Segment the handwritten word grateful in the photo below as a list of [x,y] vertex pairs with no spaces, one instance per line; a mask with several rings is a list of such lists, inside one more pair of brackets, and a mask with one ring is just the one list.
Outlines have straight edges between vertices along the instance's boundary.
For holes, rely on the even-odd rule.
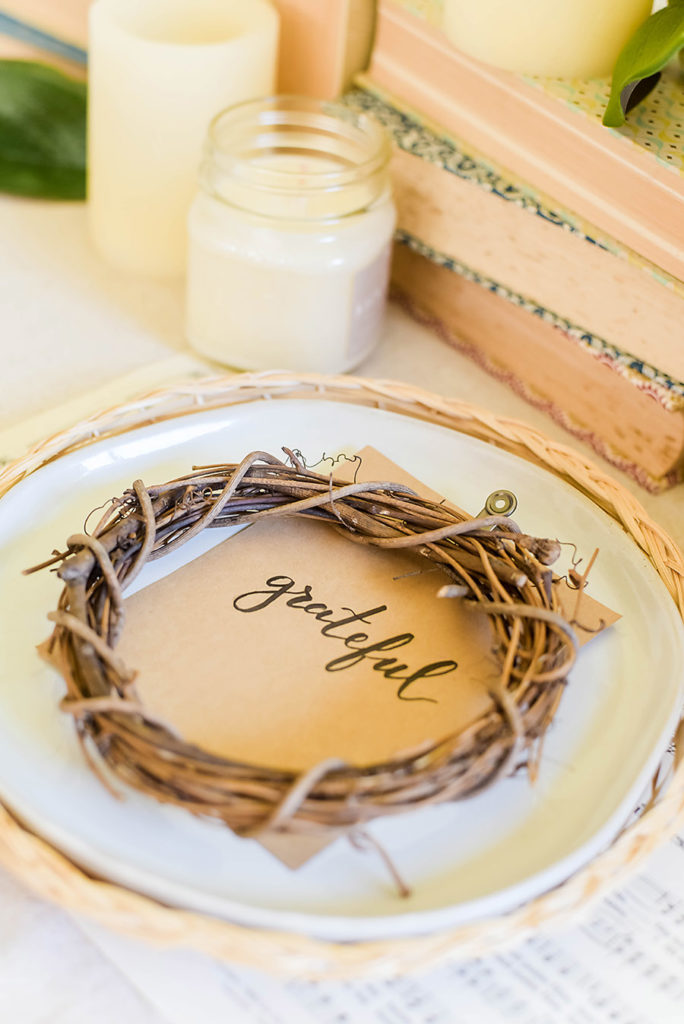
[[351,668],[363,662],[371,662],[374,670],[399,684],[395,695],[402,700],[423,700],[437,703],[433,698],[421,696],[405,696],[406,689],[419,680],[450,674],[458,668],[457,662],[452,660],[435,661],[412,671],[407,664],[394,657],[387,657],[386,652],[407,646],[416,638],[413,633],[407,632],[369,643],[369,633],[362,631],[350,632],[345,628],[362,623],[369,626],[371,619],[387,610],[387,605],[381,605],[358,613],[343,605],[341,617],[325,604],[314,600],[311,585],[306,585],[300,590],[295,589],[295,581],[287,575],[275,575],[266,580],[265,589],[244,593],[234,598],[233,607],[244,614],[258,612],[279,601],[287,606],[313,616],[316,621],[325,623],[320,633],[327,638],[343,642],[346,652],[334,658],[325,665],[326,672],[336,672]]

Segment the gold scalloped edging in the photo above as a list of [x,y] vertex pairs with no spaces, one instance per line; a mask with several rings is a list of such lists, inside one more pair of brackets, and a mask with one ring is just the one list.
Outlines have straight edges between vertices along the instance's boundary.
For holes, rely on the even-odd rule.
[[[559,886],[507,914],[418,937],[338,944],[297,934],[243,926],[195,912],[172,908],[112,883],[93,878],[21,823],[0,804],[0,862],[38,895],[132,937],[160,946],[188,946],[220,959],[289,976],[338,978],[356,976],[379,977],[428,969],[453,958],[487,954],[523,939],[545,924],[569,922],[579,911],[629,875],[660,843],[684,825],[684,764],[679,763],[670,785],[653,806],[619,835],[609,848]],[[545,468],[594,501],[629,534],[651,562],[684,618],[684,557],[672,539],[650,519],[637,500],[589,460],[518,421],[500,417],[459,400],[445,398],[400,382],[344,377],[267,372],[215,378],[159,390],[97,414],[41,442],[0,472],[0,496],[43,466],[69,452],[143,426],[210,408],[226,407],[258,400],[323,399],[379,408],[441,425],[487,442]],[[684,742],[684,724],[679,725],[677,752]]]

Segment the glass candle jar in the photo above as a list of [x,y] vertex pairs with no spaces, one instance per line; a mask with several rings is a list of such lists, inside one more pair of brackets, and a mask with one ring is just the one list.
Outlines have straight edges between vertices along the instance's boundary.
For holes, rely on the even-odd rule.
[[383,129],[371,119],[340,106],[302,97],[281,96],[237,105],[220,114],[210,125],[200,177],[200,190],[190,210],[187,297],[187,338],[196,349],[213,359],[241,369],[279,368],[300,371],[345,372],[359,363],[373,349],[383,322],[395,217],[387,172],[391,145]]

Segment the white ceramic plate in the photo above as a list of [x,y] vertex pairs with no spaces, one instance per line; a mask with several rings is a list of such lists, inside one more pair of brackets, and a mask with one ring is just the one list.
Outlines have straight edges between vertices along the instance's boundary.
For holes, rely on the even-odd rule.
[[[92,871],[170,903],[198,909],[244,923],[302,932],[339,941],[425,933],[507,911],[558,884],[603,849],[619,830],[660,759],[678,717],[683,682],[684,650],[682,622],[660,579],[629,537],[592,503],[542,469],[451,430],[382,411],[328,402],[284,400],[198,413],[91,445],[38,471],[0,500],[0,587],[4,609],[0,622],[0,797],[42,835]],[[56,606],[60,583],[48,573],[22,578],[20,570],[41,560],[81,526],[87,513],[141,477],[150,485],[185,473],[193,463],[236,461],[256,447],[277,453],[282,445],[301,449],[311,462],[322,454],[373,445],[435,489],[475,513],[492,490],[509,487],[520,499],[516,517],[529,532],[574,540],[586,560],[597,546],[601,552],[591,580],[592,595],[622,613],[622,620],[583,650],[545,746],[540,778],[533,787],[523,775],[503,782],[476,798],[373,823],[372,829],[392,854],[415,894],[400,901],[378,859],[340,840],[293,873],[253,841],[237,839],[228,830],[131,792],[125,801],[115,802],[85,766],[69,718],[56,710],[64,683],[37,659],[34,647],[47,635],[46,613]],[[224,531],[209,531],[180,552],[147,567],[138,579],[143,586],[224,539]]]

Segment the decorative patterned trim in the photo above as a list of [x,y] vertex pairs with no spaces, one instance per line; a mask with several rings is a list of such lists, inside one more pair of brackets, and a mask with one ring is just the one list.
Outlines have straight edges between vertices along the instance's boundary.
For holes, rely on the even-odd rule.
[[404,230],[400,229],[395,234],[395,240],[436,264],[452,271],[498,295],[561,330],[593,355],[629,379],[636,386],[648,393],[667,409],[673,411],[684,411],[684,383],[675,380],[644,361],[620,350],[609,342],[545,308],[532,300],[483,275],[451,257],[433,249]]
[[[596,237],[567,213],[548,206],[529,188],[512,182],[486,163],[464,152],[451,137],[436,134],[414,117],[387,102],[380,96],[363,88],[353,90],[345,95],[344,102],[351,110],[368,112],[388,130],[399,148],[424,160],[538,216],[560,228],[622,258],[631,258],[627,251],[612,247]],[[669,410],[684,410],[684,384],[650,364],[618,348],[610,342],[575,324],[444,253],[435,250],[401,228],[396,232],[396,239],[424,257],[459,274],[497,294],[561,329],[595,356],[629,378],[634,385],[648,392]],[[638,260],[642,269],[651,270],[663,287],[672,287],[674,283],[644,261]]]
[[386,128],[399,148],[430,163],[503,199],[531,212],[598,247],[613,252],[612,248],[605,240],[595,237],[582,222],[567,211],[552,208],[537,195],[533,188],[506,178],[490,164],[463,150],[453,137],[423,123],[417,114],[403,110],[387,101],[379,91],[364,80],[363,87],[351,90],[344,96],[344,103],[353,110],[369,113]]
[[655,477],[644,468],[622,456],[598,434],[580,425],[559,406],[530,389],[519,376],[496,365],[477,347],[464,341],[452,332],[441,319],[427,312],[399,287],[393,285],[392,296],[413,319],[432,330],[448,344],[480,366],[484,371],[507,386],[531,405],[546,414],[575,438],[586,443],[599,455],[612,465],[629,476],[650,493],[660,493],[684,481],[684,465],[669,472],[661,477]]
[[385,92],[363,74],[356,77],[359,87],[346,94],[343,102],[352,109],[369,113],[389,130],[395,144],[404,151],[421,158],[524,209],[604,250],[649,274],[663,287],[669,288],[684,299],[684,282],[680,281],[565,208],[553,204],[553,200],[536,191],[531,185],[511,178],[503,171],[480,155],[462,148],[462,144],[453,136],[437,125]]

